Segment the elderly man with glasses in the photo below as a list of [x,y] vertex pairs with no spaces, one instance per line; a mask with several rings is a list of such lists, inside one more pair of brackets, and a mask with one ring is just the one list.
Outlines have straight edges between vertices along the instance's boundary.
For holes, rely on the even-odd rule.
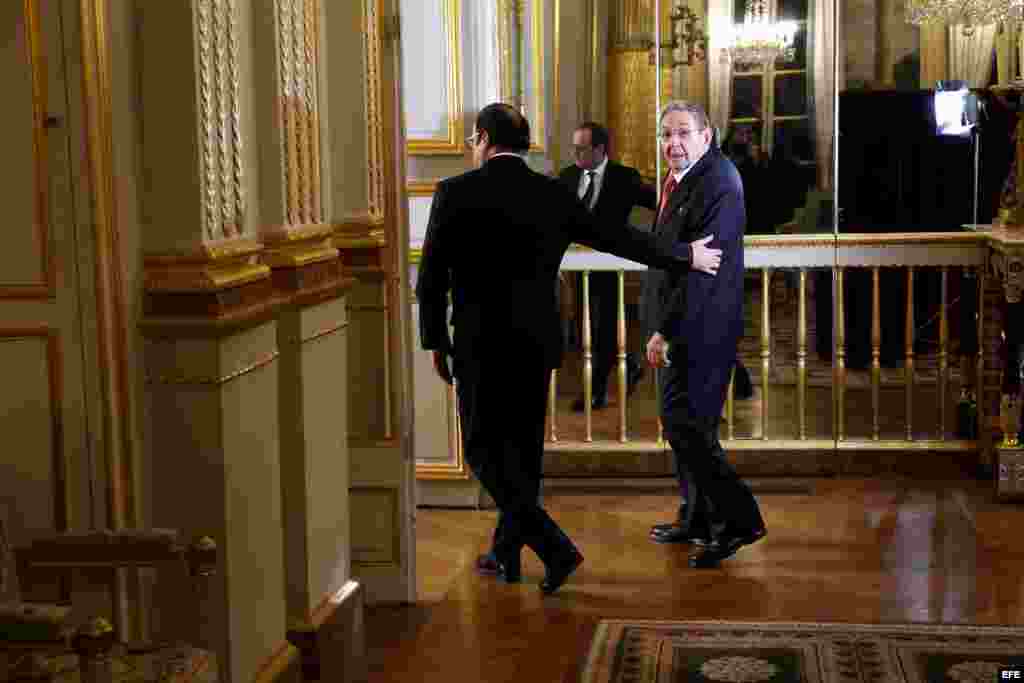
[[727,461],[718,436],[720,418],[743,327],[744,270],[743,243],[746,218],[742,183],[735,165],[712,143],[713,135],[706,113],[697,105],[678,101],[667,104],[661,115],[660,146],[668,167],[653,235],[683,243],[712,236],[710,244],[722,250],[720,268],[714,275],[691,270],[678,272],[652,269],[647,274],[642,301],[644,322],[648,332],[647,357],[650,364],[659,368],[660,413],[666,438],[673,449],[682,500],[677,521],[652,527],[651,539],[660,543],[693,543],[698,549],[690,558],[691,568],[715,567],[742,547],[760,540],[767,533],[756,499]]

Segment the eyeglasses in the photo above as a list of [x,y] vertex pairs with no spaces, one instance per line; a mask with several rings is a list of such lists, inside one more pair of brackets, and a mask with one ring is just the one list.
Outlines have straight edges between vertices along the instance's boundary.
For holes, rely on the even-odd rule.
[[579,155],[589,150],[593,149],[594,145],[571,145],[571,149],[574,155]]
[[468,149],[472,149],[478,144],[480,135],[478,131],[466,139],[465,142]]
[[693,130],[685,129],[679,129],[672,131],[662,131],[659,137],[663,141],[668,141],[672,139],[672,137],[677,137],[681,140],[685,140],[693,134],[701,132],[705,129],[697,129]]

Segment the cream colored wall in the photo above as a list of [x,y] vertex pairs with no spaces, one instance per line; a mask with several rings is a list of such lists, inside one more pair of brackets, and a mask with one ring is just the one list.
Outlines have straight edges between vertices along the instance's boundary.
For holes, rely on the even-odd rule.
[[[324,36],[322,42],[324,53],[324,67],[321,73],[322,111],[323,120],[331,123],[323,127],[325,177],[331,179],[325,188],[328,216],[334,221],[340,221],[344,216],[367,211],[368,204],[366,116],[366,69],[363,40],[353,38],[364,33],[361,2],[324,2],[323,6]],[[352,36],[352,39],[332,40],[325,37],[334,35]]]

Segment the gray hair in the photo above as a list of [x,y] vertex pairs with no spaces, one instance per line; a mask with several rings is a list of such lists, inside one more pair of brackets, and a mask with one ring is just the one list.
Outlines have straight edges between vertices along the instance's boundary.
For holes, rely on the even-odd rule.
[[701,130],[710,127],[709,117],[703,108],[699,104],[688,102],[681,100],[674,100],[667,103],[661,112],[659,119],[659,125],[670,112],[681,112],[690,114]]

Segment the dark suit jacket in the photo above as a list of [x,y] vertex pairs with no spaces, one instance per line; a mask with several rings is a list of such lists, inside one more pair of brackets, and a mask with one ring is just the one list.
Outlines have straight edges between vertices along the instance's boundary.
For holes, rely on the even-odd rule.
[[[480,364],[486,358],[500,359],[510,353],[540,357],[549,369],[560,366],[563,344],[559,313],[555,303],[557,275],[566,249],[573,241],[658,268],[685,270],[689,269],[689,247],[677,248],[675,243],[623,225],[613,227],[595,220],[578,199],[557,180],[532,171],[520,157],[500,156],[487,161],[483,167],[440,182],[433,199],[416,287],[420,311],[420,332],[423,349],[452,352],[456,370],[464,363]],[[449,290],[452,294],[454,342],[449,339],[446,311]]]
[[[636,169],[622,165],[609,159],[605,169],[602,185],[593,212],[597,218],[612,227],[620,227],[626,224],[634,206],[642,206],[654,211],[657,207],[657,194],[654,187],[644,182]],[[583,170],[574,164],[562,170],[558,177],[573,194],[578,194],[579,183]]]
[[687,373],[688,410],[696,417],[710,418],[720,414],[743,326],[744,273],[743,242],[746,221],[742,181],[735,167],[717,148],[712,147],[688,172],[669,198],[664,223],[657,216],[653,230],[658,236],[667,237],[683,245],[710,234],[715,236],[706,246],[723,250],[718,275],[712,276],[698,271],[672,272],[650,269],[645,280],[642,304],[643,319],[648,332],[660,331],[670,344],[669,358],[674,366]]

